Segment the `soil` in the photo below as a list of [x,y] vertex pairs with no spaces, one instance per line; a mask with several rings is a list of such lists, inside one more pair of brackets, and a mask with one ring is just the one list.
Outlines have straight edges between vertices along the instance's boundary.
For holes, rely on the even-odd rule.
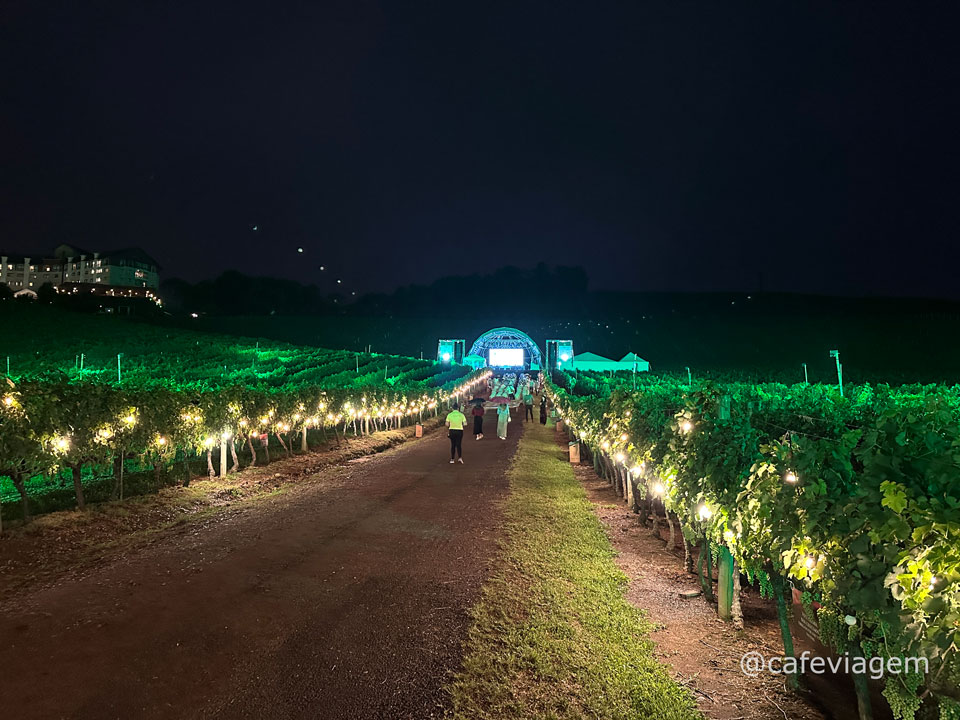
[[658,628],[651,636],[657,647],[657,657],[672,668],[675,678],[693,691],[703,714],[714,720],[819,720],[831,717],[804,697],[785,689],[783,677],[767,674],[749,678],[740,670],[740,657],[747,652],[759,652],[767,657],[783,655],[775,607],[744,581],[741,598],[746,630],[739,634],[730,623],[719,619],[714,605],[708,604],[702,596],[685,598],[680,593],[700,591],[698,577],[684,572],[682,546],[670,552],[666,547],[667,531],[655,538],[650,528],[641,526],[637,515],[629,511],[605,479],[599,478],[590,465],[575,465],[574,470],[618,554],[617,563],[629,578],[627,599],[645,612]]
[[[514,422],[508,441],[464,439],[465,465],[449,465],[449,444],[442,429],[374,456],[355,459],[308,456],[282,461],[241,476],[237,488],[171,490],[189,499],[185,510],[182,503],[145,500],[144,512],[117,513],[76,526],[62,518],[0,541],[4,594],[0,609],[0,693],[6,715],[18,718],[427,718],[443,716],[449,704],[443,688],[451,671],[458,669],[470,615],[497,549],[501,502],[507,491],[506,470],[523,423]],[[58,546],[67,560],[55,559]]]

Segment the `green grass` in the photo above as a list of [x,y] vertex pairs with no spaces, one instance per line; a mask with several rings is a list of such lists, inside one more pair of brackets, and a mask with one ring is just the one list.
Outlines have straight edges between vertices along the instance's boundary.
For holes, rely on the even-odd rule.
[[614,552],[583,491],[556,444],[549,429],[528,425],[509,473],[511,492],[505,507],[505,538],[498,565],[473,612],[474,622],[467,639],[463,669],[453,680],[454,717],[472,720],[524,718],[657,718],[702,718],[689,691],[673,680],[666,668],[655,659],[649,633],[654,626],[623,597],[627,579],[614,563]]

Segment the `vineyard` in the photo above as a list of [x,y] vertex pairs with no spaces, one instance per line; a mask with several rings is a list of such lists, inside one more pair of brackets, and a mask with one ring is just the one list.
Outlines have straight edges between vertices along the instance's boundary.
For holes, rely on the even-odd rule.
[[[831,386],[703,382],[689,385],[679,380],[559,373],[546,388],[561,417],[599,470],[657,533],[662,520],[669,526],[671,548],[678,528],[689,572],[695,555],[705,596],[712,597],[712,566],[732,566],[732,620],[739,625],[739,580],[741,573],[776,602],[786,656],[794,655],[787,614],[794,588],[801,594],[805,613],[818,624],[821,640],[839,654],[868,658],[926,657],[930,671],[887,675],[883,692],[896,718],[933,717],[960,719],[960,412],[960,388],[940,386],[845,386],[843,393]],[[871,717],[865,672],[853,672],[862,717]]]
[[436,414],[438,405],[468,388],[482,376],[463,366],[452,366],[397,356],[320,349],[188,331],[170,331],[111,318],[60,314],[41,308],[4,315],[0,351],[7,375],[0,402],[0,500],[19,505],[25,520],[34,504],[45,510],[61,508],[68,500],[83,508],[92,487],[97,499],[120,498],[138,488],[158,488],[177,467],[184,484],[198,466],[215,475],[215,456],[223,473],[235,471],[244,459],[249,465],[269,461],[271,451],[292,454],[295,438],[304,452],[315,441],[397,427]]

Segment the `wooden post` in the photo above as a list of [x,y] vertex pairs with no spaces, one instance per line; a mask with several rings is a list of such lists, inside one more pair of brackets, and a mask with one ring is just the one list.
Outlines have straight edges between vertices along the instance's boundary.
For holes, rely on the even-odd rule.
[[732,619],[733,577],[733,568],[734,564],[732,555],[726,546],[721,546],[718,575],[718,614],[721,619],[728,621]]
[[227,475],[228,471],[227,442],[225,438],[221,435],[220,456],[220,476],[222,477]]
[[710,550],[710,543],[705,534],[701,539],[697,567],[702,590],[706,599],[711,602],[714,598],[712,583],[712,560]]
[[859,720],[873,720],[872,708],[869,688],[866,675],[862,673],[852,673],[853,680],[857,701]]

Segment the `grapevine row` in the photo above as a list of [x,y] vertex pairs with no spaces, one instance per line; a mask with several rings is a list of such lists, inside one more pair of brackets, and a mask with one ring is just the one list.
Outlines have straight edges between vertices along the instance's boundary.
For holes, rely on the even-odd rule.
[[293,438],[299,435],[302,449],[307,450],[307,431],[365,434],[380,429],[394,428],[436,412],[439,405],[467,393],[488,376],[485,370],[445,381],[442,387],[426,389],[417,386],[385,390],[380,386],[342,390],[320,387],[252,388],[239,385],[212,389],[175,390],[165,387],[132,387],[82,381],[8,380],[0,401],[0,475],[10,476],[26,504],[25,482],[32,476],[61,469],[70,469],[79,508],[85,506],[81,478],[84,466],[104,467],[133,455],[159,473],[178,458],[207,455],[208,466],[213,448],[229,449],[236,465],[236,446],[246,444],[256,464],[256,440],[273,435],[289,454]]
[[897,717],[913,718],[926,694],[937,698],[942,719],[960,717],[960,395],[956,389],[939,386],[849,386],[842,398],[836,389],[813,385],[707,383],[691,386],[664,379],[633,380],[561,373],[546,388],[564,422],[623,488],[645,520],[662,507],[671,526],[675,517],[681,525],[685,544],[703,542],[702,556],[728,551],[748,578],[757,578],[778,600],[787,654],[792,649],[784,597],[791,584],[802,591],[808,612],[815,613],[823,640],[838,652],[867,657],[927,657],[930,671],[926,677],[887,676],[884,693]]

